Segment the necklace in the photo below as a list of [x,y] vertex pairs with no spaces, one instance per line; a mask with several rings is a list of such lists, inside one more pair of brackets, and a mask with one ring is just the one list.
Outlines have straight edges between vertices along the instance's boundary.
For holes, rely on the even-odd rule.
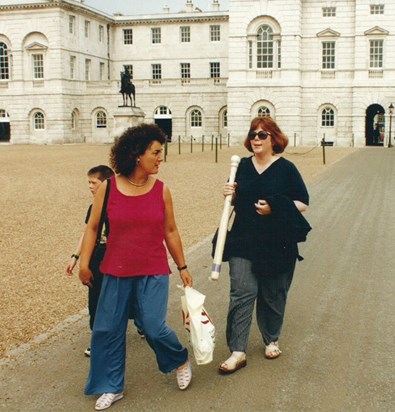
[[149,179],[148,175],[146,179],[143,183],[140,184],[136,183],[131,180],[127,178],[126,178],[129,183],[136,187],[141,187],[145,185],[148,181],[148,177]]

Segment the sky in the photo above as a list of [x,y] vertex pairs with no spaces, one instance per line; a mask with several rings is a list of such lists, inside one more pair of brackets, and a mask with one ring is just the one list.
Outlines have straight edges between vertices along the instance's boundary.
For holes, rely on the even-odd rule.
[[[175,13],[185,9],[186,0],[85,0],[85,4],[107,13],[112,14],[119,12],[125,15],[153,14],[162,13],[163,6],[166,4],[170,7],[170,13]],[[194,7],[198,7],[204,11],[209,11],[212,0],[192,0]],[[228,10],[229,0],[219,0],[220,10]]]

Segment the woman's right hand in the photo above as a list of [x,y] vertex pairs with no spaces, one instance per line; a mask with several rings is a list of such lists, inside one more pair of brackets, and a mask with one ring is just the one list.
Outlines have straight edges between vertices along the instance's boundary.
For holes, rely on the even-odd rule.
[[93,287],[92,281],[93,279],[93,275],[90,269],[89,268],[85,269],[80,267],[79,276],[79,278],[83,285],[87,286],[91,288]]
[[230,195],[234,196],[235,195],[235,191],[237,186],[237,184],[235,181],[233,184],[227,183],[225,183],[223,190],[223,194],[226,198],[226,196]]

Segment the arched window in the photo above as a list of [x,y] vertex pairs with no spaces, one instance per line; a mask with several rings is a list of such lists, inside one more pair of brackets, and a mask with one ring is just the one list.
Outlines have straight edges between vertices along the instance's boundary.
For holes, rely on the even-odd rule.
[[223,126],[225,129],[228,125],[228,114],[226,109],[223,113]]
[[155,112],[155,115],[167,115],[167,116],[172,114],[171,110],[165,106],[161,106],[157,108]]
[[258,113],[258,117],[265,117],[270,116],[270,110],[269,108],[265,106],[261,106],[260,108],[259,106]]
[[0,80],[8,80],[9,78],[9,64],[8,49],[6,44],[2,42],[0,42]]
[[325,107],[322,111],[321,120],[321,126],[324,127],[334,127],[335,116],[334,111],[333,109],[329,107]]
[[74,110],[71,115],[71,129],[74,130],[77,128],[78,124],[78,116],[76,110]]
[[202,114],[200,110],[196,109],[194,109],[191,113],[191,127],[202,127]]
[[98,111],[96,115],[96,127],[99,128],[106,128],[107,126],[107,117],[105,112],[103,111]]
[[265,24],[259,27],[257,34],[257,50],[256,54],[257,62],[257,68],[273,68],[274,58],[274,52],[273,31],[271,27]]
[[34,113],[33,118],[33,126],[34,130],[44,130],[45,128],[45,120],[44,115],[42,112],[38,111]]

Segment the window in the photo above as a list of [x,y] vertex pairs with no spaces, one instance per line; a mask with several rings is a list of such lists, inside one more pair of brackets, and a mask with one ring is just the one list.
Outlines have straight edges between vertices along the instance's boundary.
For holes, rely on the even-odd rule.
[[91,76],[91,61],[90,59],[86,59],[85,62],[85,80],[88,81],[90,80]]
[[211,62],[210,65],[210,78],[219,79],[220,77],[220,63],[218,62]]
[[202,114],[200,110],[196,109],[195,109],[191,112],[190,121],[191,127],[202,127]]
[[322,69],[335,69],[335,44],[334,40],[329,42],[323,42],[322,45]]
[[158,83],[160,83],[160,78],[161,80],[162,76],[161,64],[152,64],[152,78],[153,80],[157,80]]
[[321,126],[324,127],[334,127],[334,113],[333,109],[329,107],[325,107],[322,112],[321,121]]
[[9,65],[8,48],[6,44],[2,42],[0,42],[0,80],[8,80],[9,78]]
[[32,55],[33,61],[33,79],[38,80],[43,79],[44,77],[44,63],[43,54],[34,54]]
[[191,36],[190,27],[188,26],[183,26],[181,27],[180,28],[180,38],[182,43],[189,43],[191,40]]
[[90,21],[86,20],[85,19],[85,24],[84,29],[85,37],[88,38],[90,37]]
[[96,127],[99,128],[106,128],[107,126],[107,117],[105,112],[103,111],[98,111],[96,115]]
[[77,128],[78,124],[78,118],[76,110],[74,110],[71,115],[71,129],[74,130]]
[[105,63],[101,62],[100,61],[99,68],[99,78],[100,80],[104,80],[105,72]]
[[253,66],[253,43],[254,42],[250,41],[248,43],[248,66],[251,70]]
[[266,25],[262,25],[258,30],[257,45],[257,68],[273,68],[274,52],[273,31],[270,26]]
[[215,42],[220,41],[220,25],[210,25],[210,40],[211,42]]
[[260,108],[259,106],[257,113],[259,118],[260,117],[266,117],[270,116],[270,110],[269,108],[265,106],[261,106]]
[[159,27],[157,28],[151,28],[152,43],[154,44],[158,44],[161,43],[161,28]]
[[323,7],[322,9],[322,13],[323,17],[335,17],[336,15],[336,7]]
[[375,5],[370,5],[370,14],[375,15],[380,14],[384,14],[384,4],[373,4]]
[[99,42],[104,42],[104,27],[101,25],[99,25]]
[[33,126],[34,130],[41,130],[45,129],[45,123],[44,114],[41,112],[35,112],[33,116]]
[[190,63],[181,63],[180,66],[182,83],[189,83],[191,75],[190,74]]
[[382,68],[383,66],[383,40],[370,40],[370,58],[369,67],[372,68]]
[[75,16],[70,15],[69,18],[69,33],[71,34],[75,34]]
[[129,45],[133,44],[133,30],[131,29],[124,29],[123,32],[124,43],[125,45]]
[[76,57],[74,56],[70,56],[70,79],[74,79],[75,78],[76,62]]
[[124,70],[125,72],[128,71],[130,76],[130,79],[133,79],[133,65],[123,65]]
[[226,109],[223,114],[223,128],[226,128],[228,125],[228,114]]

